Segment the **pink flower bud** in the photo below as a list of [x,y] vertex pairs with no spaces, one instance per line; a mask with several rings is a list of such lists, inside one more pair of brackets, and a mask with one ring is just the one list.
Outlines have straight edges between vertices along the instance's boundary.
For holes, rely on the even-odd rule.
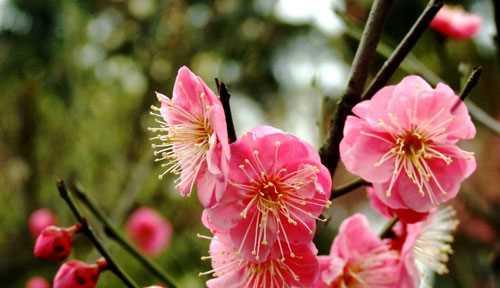
[[41,232],[36,241],[34,248],[34,253],[35,257],[45,260],[54,261],[61,261],[67,258],[71,254],[72,245],[74,234],[80,230],[80,224],[77,224],[69,228],[62,228],[54,226],[50,226],[46,228]]
[[48,226],[57,224],[56,223],[56,217],[49,209],[43,208],[35,211],[30,215],[28,223],[29,228],[30,232],[34,238],[38,237],[38,236],[42,231],[44,229]]
[[172,228],[170,223],[155,211],[149,208],[142,207],[138,209],[130,216],[126,225],[126,230],[128,235],[143,252],[153,256],[158,255],[168,247],[172,233]]
[[50,288],[50,285],[46,279],[42,277],[36,276],[38,277],[33,277],[27,280],[25,288]]
[[68,261],[61,266],[58,271],[54,279],[54,288],[92,288],[96,287],[99,277],[100,273],[107,268],[107,264],[105,259],[101,258],[94,264],[89,264],[76,260],[72,260]]

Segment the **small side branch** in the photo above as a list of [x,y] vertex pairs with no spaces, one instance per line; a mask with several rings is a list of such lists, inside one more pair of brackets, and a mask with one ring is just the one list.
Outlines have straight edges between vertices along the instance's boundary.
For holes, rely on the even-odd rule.
[[479,81],[482,72],[482,68],[479,66],[474,68],[469,77],[462,90],[459,95],[460,99],[461,100],[457,100],[457,101],[452,108],[452,112],[453,111],[458,108],[459,104],[469,95],[472,90],[477,84]]
[[394,233],[392,229],[396,225],[399,220],[397,217],[393,218],[385,225],[380,234],[380,238],[384,239],[385,238],[391,238],[391,235],[392,237]]
[[356,179],[356,180],[336,188],[332,192],[330,199],[331,200],[338,198],[351,192],[361,187],[370,185],[370,183],[362,179]]
[[61,197],[67,204],[77,220],[82,226],[82,233],[92,242],[95,247],[99,252],[106,260],[110,271],[114,274],[124,283],[126,287],[131,288],[138,288],[140,287],[121,267],[111,255],[94,232],[92,228],[88,223],[86,219],[81,212],[74,201],[71,195],[69,194],[65,184],[61,179],[57,183],[57,187],[59,191]]
[[145,257],[135,248],[131,245],[113,224],[108,219],[92,199],[79,188],[75,184],[70,185],[71,190],[74,194],[101,223],[104,227],[104,231],[108,237],[116,242],[125,250],[135,258],[147,269],[168,287],[177,287],[168,275],[156,264]]
[[231,143],[235,142],[237,138],[234,124],[231,111],[230,104],[230,98],[231,96],[228,91],[224,83],[218,79],[216,77],[215,80],[219,96],[223,107],[227,125],[227,131],[228,135],[229,143]]
[[385,85],[392,76],[426,30],[434,17],[443,5],[442,0],[431,0],[420,16],[410,30],[405,36],[401,42],[396,48],[388,59],[384,63],[382,67],[378,72],[368,88],[363,94],[362,99],[369,99],[379,90]]
[[350,114],[352,109],[361,99],[361,94],[368,76],[368,68],[376,51],[377,45],[380,40],[385,20],[394,0],[375,0],[373,4],[357,50],[353,62],[352,69],[350,74],[346,92],[338,106],[336,113],[332,120],[326,142],[320,150],[320,154],[322,162],[329,170],[333,177],[340,158],[339,147],[342,136],[346,118]]

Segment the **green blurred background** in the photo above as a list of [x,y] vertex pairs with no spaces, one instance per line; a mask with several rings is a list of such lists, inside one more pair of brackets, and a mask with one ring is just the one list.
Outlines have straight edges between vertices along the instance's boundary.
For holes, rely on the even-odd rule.
[[[33,240],[28,233],[27,218],[32,210],[46,206],[57,213],[60,224],[70,225],[74,220],[55,189],[56,178],[76,179],[115,222],[121,225],[135,208],[144,205],[156,209],[172,222],[175,231],[171,245],[156,261],[169,272],[182,287],[202,287],[207,278],[197,276],[198,272],[209,270],[209,264],[198,259],[207,253],[208,241],[197,239],[196,233],[208,233],[200,224],[201,209],[196,198],[182,199],[174,191],[171,179],[158,180],[159,167],[153,163],[147,127],[153,125],[153,118],[148,115],[149,106],[155,103],[154,90],[170,95],[177,68],[186,64],[214,87],[213,77],[226,81],[232,95],[233,116],[239,134],[258,124],[267,123],[295,133],[319,148],[328,116],[343,91],[357,43],[355,37],[365,21],[371,0],[224,0],[202,1],[134,0],[60,0],[30,1],[0,0],[0,279],[1,287],[23,287],[27,278],[40,274],[51,280],[58,266],[32,258]],[[477,139],[462,144],[465,148],[477,154],[478,170],[465,184],[454,204],[462,218],[449,267],[452,274],[437,279],[436,287],[495,287],[494,270],[498,268],[500,213],[500,138],[479,124]],[[472,40],[458,42],[444,39],[432,31],[427,31],[413,52],[413,60],[433,71],[458,91],[465,75],[476,65],[483,65],[483,78],[469,98],[492,116],[500,120],[500,55],[494,43],[495,26],[492,0],[471,0],[458,3],[483,17],[482,31]],[[357,210],[368,214],[375,229],[380,229],[384,223],[367,205],[365,192],[359,191],[334,202],[327,214],[332,217],[328,225],[320,224],[316,242],[321,252],[327,251],[340,221]],[[398,0],[385,29],[382,48],[390,49],[400,41],[425,5],[426,1]],[[127,271],[144,286],[155,284],[156,280],[113,243],[107,240],[108,245]],[[78,238],[72,257],[92,261],[98,256],[84,238]],[[98,287],[123,287],[111,274],[105,273]],[[346,182],[353,177],[342,171],[335,180],[336,185]],[[383,63],[384,58],[379,54],[374,61],[372,73]],[[397,81],[409,71],[399,70],[391,81]]]

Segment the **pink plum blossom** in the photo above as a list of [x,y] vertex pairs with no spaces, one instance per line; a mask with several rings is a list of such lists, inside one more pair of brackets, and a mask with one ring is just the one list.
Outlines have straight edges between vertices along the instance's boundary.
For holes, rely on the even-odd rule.
[[457,7],[445,5],[437,14],[430,24],[432,28],[445,36],[456,39],[468,39],[473,37],[480,29],[482,21],[481,17],[477,15],[466,12],[462,7]]
[[397,217],[399,221],[406,223],[414,223],[419,222],[423,220],[427,217],[429,213],[420,213],[410,209],[393,209],[385,204],[379,197],[375,192],[372,187],[368,187],[367,190],[368,197],[370,201],[371,206],[378,212],[385,217],[390,218]]
[[446,264],[452,251],[451,244],[453,241],[453,233],[459,224],[456,218],[456,213],[454,209],[450,207],[446,207],[435,211],[429,215],[428,219],[422,222],[411,224],[400,224],[400,231],[392,241],[396,242],[395,247],[402,245],[400,248],[401,261],[400,268],[400,275],[398,283],[395,287],[402,288],[416,288],[420,287],[420,282],[428,282],[429,271],[445,275],[448,271]]
[[42,208],[32,212],[29,218],[28,224],[31,235],[35,238],[42,232],[42,230],[51,225],[55,225],[57,221],[56,217],[52,211],[46,208]]
[[279,287],[310,287],[316,280],[318,276],[318,263],[316,257],[317,250],[312,243],[304,244],[300,244],[294,247],[295,257],[278,252],[286,244],[276,242],[272,253],[263,261],[248,260],[241,255],[230,242],[223,241],[216,236],[212,238],[210,246],[210,258],[212,262],[213,270],[199,274],[213,274],[215,278],[207,281],[207,287],[212,288],[227,288],[260,287],[264,288]]
[[226,192],[217,205],[205,210],[202,221],[211,231],[227,235],[242,256],[258,261],[265,259],[277,242],[285,244],[282,251],[283,257],[288,256],[294,257],[295,253],[292,247],[299,243],[308,243],[312,239],[315,229],[315,222],[324,209],[331,204],[329,200],[332,184],[329,172],[321,163],[319,156],[315,149],[294,136],[268,126],[260,126],[247,133],[231,145],[230,175]]
[[126,230],[128,235],[141,250],[151,256],[156,256],[163,252],[169,245],[172,235],[172,227],[169,222],[155,211],[149,208],[143,207],[134,211],[129,218],[126,224]]
[[467,108],[447,85],[441,83],[434,89],[418,76],[407,76],[397,85],[387,86],[378,91],[371,100],[362,101],[353,108],[354,115],[347,118],[344,131],[344,137],[340,145],[341,159],[348,170],[373,184],[374,190],[380,200],[392,209],[411,209],[423,214],[432,208],[455,197],[462,181],[472,174],[476,167],[474,154],[457,148],[457,142],[462,139],[471,139],[475,134],[475,128],[471,121]]
[[397,252],[390,249],[390,245],[386,242],[382,240],[374,233],[370,230],[368,221],[365,216],[360,214],[356,214],[343,221],[341,225],[338,234],[333,243],[330,251],[330,255],[326,256],[319,256],[320,270],[320,277],[314,288],[341,288],[348,287],[393,288],[398,279],[400,266]]
[[179,174],[179,178],[176,181],[176,188],[182,196],[189,196],[196,182],[199,201],[206,207],[211,206],[221,198],[225,188],[225,179],[228,173],[227,164],[230,154],[224,111],[219,99],[204,82],[201,78],[190,71],[187,67],[183,66],[179,70],[174,86],[173,95],[171,99],[157,92],[157,97],[160,102],[160,107],[152,107],[152,114],[158,117],[157,122],[160,127],[149,129],[159,134],[152,139],[160,142],[153,145],[157,157],[155,161],[163,161],[166,168],[160,176],[161,179],[167,173]]

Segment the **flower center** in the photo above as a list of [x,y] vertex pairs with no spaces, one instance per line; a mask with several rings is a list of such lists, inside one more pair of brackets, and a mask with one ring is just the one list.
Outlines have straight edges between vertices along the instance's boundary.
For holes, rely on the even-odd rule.
[[[301,194],[301,189],[316,189],[315,184],[319,168],[309,163],[290,171],[285,168],[278,169],[278,154],[280,142],[274,143],[275,154],[272,164],[265,167],[257,149],[253,151],[251,159],[246,159],[238,166],[247,179],[244,183],[229,182],[242,192],[244,198],[243,202],[244,206],[240,214],[243,219],[249,217],[250,222],[244,234],[239,250],[240,253],[246,241],[253,241],[253,248],[252,253],[258,261],[262,245],[274,244],[268,242],[269,235],[276,235],[278,243],[286,243],[285,247],[279,247],[283,260],[286,252],[290,257],[295,257],[290,244],[289,236],[285,228],[285,224],[302,225],[312,234],[312,229],[303,219],[312,218],[316,220],[324,221],[309,211],[310,207],[326,207],[330,205],[330,200],[317,198],[316,193],[311,193],[306,197]],[[253,232],[253,240],[249,237]],[[304,187],[312,184],[311,188]]]
[[418,152],[425,151],[425,142],[426,140],[419,134],[415,131],[413,131],[405,134],[397,140],[402,146],[402,151],[408,156],[417,154]]

